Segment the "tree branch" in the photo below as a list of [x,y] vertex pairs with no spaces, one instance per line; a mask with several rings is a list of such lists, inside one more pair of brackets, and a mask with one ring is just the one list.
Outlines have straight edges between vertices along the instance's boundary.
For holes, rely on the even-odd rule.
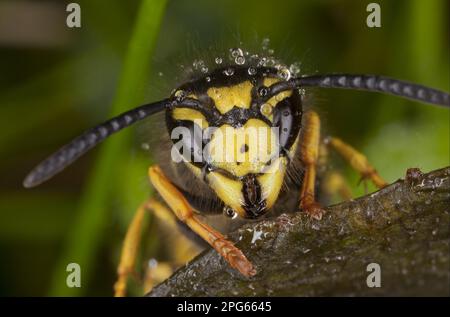
[[[213,250],[207,250],[154,289],[148,296],[350,296],[366,296],[381,295],[385,296],[424,295],[450,296],[449,238],[450,166],[424,175],[416,169],[409,170],[405,180],[400,180],[373,194],[326,208],[327,212],[321,221],[311,219],[303,213],[284,214],[277,218],[249,224],[232,233],[230,237],[257,267],[258,274],[248,280],[235,271]],[[381,268],[381,287],[369,288],[366,283],[367,276],[371,273],[366,270],[369,263],[378,263]]]

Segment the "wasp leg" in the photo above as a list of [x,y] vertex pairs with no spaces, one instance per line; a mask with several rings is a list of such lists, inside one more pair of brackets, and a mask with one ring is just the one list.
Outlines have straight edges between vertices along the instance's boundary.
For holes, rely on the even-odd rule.
[[325,139],[325,143],[332,147],[335,150],[351,165],[353,169],[360,173],[362,180],[369,179],[372,181],[377,188],[383,188],[388,184],[380,177],[375,168],[371,165],[366,157],[351,146],[347,144],[338,138],[333,137],[329,137]]
[[352,199],[352,193],[349,185],[344,177],[340,172],[336,171],[329,171],[325,177],[323,188],[326,193],[332,198],[336,193],[344,200],[348,200]]
[[128,228],[122,248],[119,265],[117,271],[118,277],[114,286],[115,296],[118,297],[125,297],[128,277],[134,272],[134,270],[137,252],[139,248],[141,238],[142,228],[146,211],[149,209],[150,200],[140,205],[133,218],[131,223]]
[[148,205],[148,208],[152,210],[158,222],[164,230],[171,233],[168,237],[168,244],[173,246],[169,251],[169,261],[159,262],[154,259],[149,261],[146,270],[144,280],[144,294],[150,292],[154,285],[157,285],[171,276],[174,270],[190,260],[202,250],[190,239],[181,232],[179,226],[180,224],[173,212],[168,209],[165,205],[156,200],[151,200]]
[[300,208],[314,218],[319,220],[322,218],[323,210],[319,204],[315,199],[315,186],[317,167],[317,163],[319,154],[320,134],[320,120],[317,113],[311,111],[306,113],[305,131],[302,137],[301,159],[304,165],[304,176],[300,196]]
[[193,258],[197,254],[201,251],[201,248],[192,240],[187,236],[181,232],[180,228],[181,222],[175,217],[174,213],[170,210],[163,204],[156,200],[151,200],[149,206],[149,207],[153,212],[159,222],[171,233],[176,232],[176,235],[171,235],[170,239],[170,243],[173,247],[170,254],[170,261],[176,264],[180,264],[185,263]]
[[231,266],[246,276],[252,276],[257,273],[252,264],[238,248],[237,248],[220,233],[201,221],[194,213],[184,196],[180,192],[165,176],[158,166],[153,166],[149,168],[149,176],[152,183],[155,188],[177,217],[183,222],[192,230],[212,246],[220,255],[224,257]]
[[150,260],[150,262],[146,270],[144,280],[144,284],[143,288],[144,290],[144,294],[148,293],[152,290],[154,286],[159,284],[164,281],[172,275],[176,267],[173,263],[167,262],[157,262],[153,263],[154,260]]

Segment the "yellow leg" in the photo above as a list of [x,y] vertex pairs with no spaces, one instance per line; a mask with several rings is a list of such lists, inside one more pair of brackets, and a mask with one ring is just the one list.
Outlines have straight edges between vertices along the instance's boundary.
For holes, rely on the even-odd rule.
[[326,174],[324,183],[323,188],[326,193],[332,197],[337,193],[343,200],[350,200],[352,197],[351,189],[342,174],[336,171],[332,171]]
[[177,220],[173,212],[170,210],[163,204],[156,200],[151,200],[149,204],[149,210],[150,208],[157,219],[170,233],[177,232],[177,234],[171,235],[169,243],[172,247],[170,254],[170,262],[176,265],[185,263],[193,258],[197,254],[202,250],[190,239],[180,232],[178,227]]
[[306,113],[305,131],[302,137],[301,159],[304,165],[304,177],[301,190],[300,199],[300,208],[314,218],[319,220],[322,218],[323,210],[319,204],[315,201],[315,185],[317,166],[317,162],[319,154],[320,130],[320,120],[318,114],[311,111]]
[[372,165],[368,161],[366,157],[355,149],[338,138],[328,137],[325,142],[339,153],[352,167],[354,169],[361,174],[362,179],[370,179],[374,183],[377,188],[384,188],[387,184],[380,176]]
[[244,254],[221,234],[206,224],[200,221],[193,211],[185,198],[178,190],[165,176],[158,166],[149,167],[149,176],[152,183],[155,188],[161,196],[178,218],[213,247],[220,255],[224,257],[231,266],[246,276],[252,276],[257,273],[252,264],[247,259]]
[[140,205],[128,229],[123,245],[121,253],[120,261],[117,272],[118,274],[118,278],[114,286],[115,294],[116,297],[122,297],[126,295],[126,290],[127,282],[129,275],[134,272],[135,262],[140,243],[141,238],[142,226],[146,210],[149,208],[149,204],[150,200]]
[[170,210],[163,204],[156,200],[151,200],[148,205],[148,208],[151,209],[161,227],[166,231],[170,233],[168,237],[167,245],[170,245],[169,256],[170,257],[168,261],[160,262],[154,259],[150,260],[146,268],[144,279],[144,294],[150,292],[154,285],[157,285],[171,276],[174,270],[195,257],[201,250],[195,243],[179,231],[177,220],[173,212]]
[[145,294],[151,291],[154,286],[159,284],[164,281],[172,275],[174,271],[175,267],[172,263],[168,262],[157,262],[156,260],[152,259],[148,265],[145,273],[143,289]]

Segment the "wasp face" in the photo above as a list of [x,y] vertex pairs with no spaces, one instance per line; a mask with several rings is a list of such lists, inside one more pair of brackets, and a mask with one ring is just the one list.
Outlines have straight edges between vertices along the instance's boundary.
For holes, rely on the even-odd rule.
[[175,146],[185,159],[185,163],[201,180],[205,181],[222,201],[244,218],[256,218],[267,212],[273,205],[277,199],[281,189],[289,162],[288,158],[294,151],[301,124],[301,99],[297,91],[284,91],[268,99],[264,98],[267,87],[279,81],[273,68],[259,68],[254,72],[249,72],[247,68],[229,68],[217,70],[203,78],[180,87],[175,96],[183,95],[185,101],[179,106],[168,111],[166,117],[168,128],[172,136],[179,136],[178,130],[182,128],[189,133],[181,133],[181,140],[172,138]]

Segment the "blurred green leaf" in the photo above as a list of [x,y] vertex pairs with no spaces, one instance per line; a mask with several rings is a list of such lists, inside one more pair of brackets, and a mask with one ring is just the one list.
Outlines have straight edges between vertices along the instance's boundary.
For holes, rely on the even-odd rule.
[[[26,200],[21,192],[10,192],[8,193],[2,193],[0,197],[0,237],[0,241],[28,243],[31,242],[50,242],[57,241],[64,237],[66,231],[69,226],[68,220],[70,213],[74,211],[74,204],[76,197],[57,192],[41,192],[27,195]],[[39,206],[39,211],[36,211],[36,206]]]
[[[124,167],[119,165],[121,155],[126,155],[128,147],[130,132],[123,132],[114,137],[102,147],[92,173],[87,183],[79,208],[77,216],[73,223],[64,252],[55,269],[50,295],[63,296],[82,295],[87,289],[94,265],[96,251],[103,239],[103,232],[108,222],[108,212],[111,190],[114,190],[114,184],[121,181],[117,177],[117,170]],[[143,0],[140,7],[124,63],[123,70],[115,100],[112,106],[111,115],[115,115],[128,109],[132,106],[137,105],[142,101],[142,85],[147,82],[148,66],[166,4],[166,0]],[[65,266],[71,262],[77,262],[81,266],[83,274],[83,288],[68,288],[65,283],[66,275]]]

